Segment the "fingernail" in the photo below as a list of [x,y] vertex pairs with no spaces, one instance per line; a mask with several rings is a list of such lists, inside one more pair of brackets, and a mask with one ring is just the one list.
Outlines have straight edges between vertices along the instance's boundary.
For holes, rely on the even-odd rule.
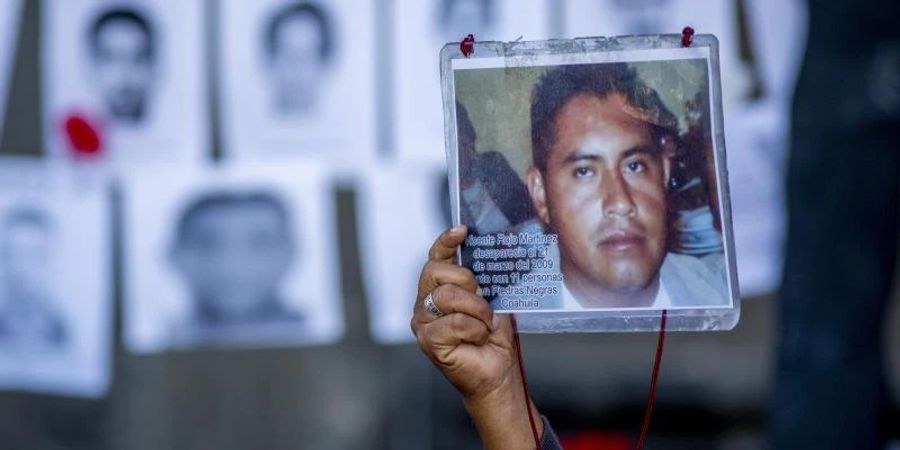
[[452,227],[450,230],[451,233],[455,234],[461,232],[464,228],[464,226],[460,225],[459,225]]
[[500,324],[499,321],[499,315],[497,314],[492,314],[492,331],[493,331],[497,330]]

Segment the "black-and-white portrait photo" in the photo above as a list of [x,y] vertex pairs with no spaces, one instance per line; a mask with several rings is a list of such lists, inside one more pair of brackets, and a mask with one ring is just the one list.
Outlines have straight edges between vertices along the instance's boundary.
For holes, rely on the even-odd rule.
[[[229,158],[250,158],[298,155],[319,158],[344,160],[372,156],[375,143],[375,39],[374,30],[376,2],[344,0],[269,0],[249,2],[238,0],[226,0],[220,5],[219,26],[222,39],[220,47],[222,81],[220,90],[225,152]],[[347,124],[352,124],[353,132],[347,133]]]
[[521,38],[531,40],[549,38],[551,22],[551,2],[546,0],[526,0],[522,1],[502,0],[397,0],[392,3],[392,22],[394,26],[394,64],[391,68],[394,120],[394,150],[399,158],[408,161],[444,162],[443,123],[441,100],[440,74],[434,63],[442,47],[449,42],[459,43],[467,34],[473,34],[476,41],[511,41]]
[[72,117],[86,121],[98,136],[99,155],[102,159],[123,162],[160,158],[182,160],[198,160],[205,156],[208,139],[208,111],[204,68],[206,19],[203,0],[188,0],[181,2],[160,2],[149,0],[47,0],[42,8],[42,61],[44,68],[44,123],[51,154],[59,156],[71,155],[77,146],[65,125]]
[[[411,305],[407,299],[416,297],[416,285],[408,281],[418,276],[434,237],[451,226],[450,194],[445,165],[441,163],[421,164],[407,164],[374,166],[365,172],[357,187],[358,224],[361,246],[360,251],[369,310],[369,323],[375,341],[390,344],[412,342],[414,337],[410,329]],[[420,211],[419,219],[410,220],[408,211]]]
[[7,0],[0,2],[0,141],[3,137],[3,131],[5,120],[6,103],[15,55],[16,38],[18,34],[22,11],[23,0]]
[[128,342],[135,351],[231,346],[273,346],[331,342],[339,337],[342,328],[336,291],[335,258],[330,192],[327,178],[313,172],[315,168],[292,165],[288,167],[252,165],[248,168],[164,172],[167,180],[172,180],[170,188],[161,188],[157,179],[163,172],[146,171],[127,190],[128,229],[132,231],[127,253],[135,271],[129,283]]
[[10,388],[80,396],[100,396],[108,387],[112,310],[110,293],[111,273],[109,246],[110,239],[107,191],[102,184],[91,186],[73,186],[70,175],[56,168],[8,157],[2,159],[0,173],[0,389]]

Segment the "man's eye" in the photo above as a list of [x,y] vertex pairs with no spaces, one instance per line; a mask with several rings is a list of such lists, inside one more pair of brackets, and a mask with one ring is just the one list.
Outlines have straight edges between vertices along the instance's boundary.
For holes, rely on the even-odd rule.
[[593,170],[591,168],[587,167],[577,167],[575,170],[575,176],[580,178],[581,177],[585,177],[589,176],[593,174]]
[[634,161],[627,163],[627,170],[632,173],[640,173],[646,170],[648,166],[644,162],[640,161]]

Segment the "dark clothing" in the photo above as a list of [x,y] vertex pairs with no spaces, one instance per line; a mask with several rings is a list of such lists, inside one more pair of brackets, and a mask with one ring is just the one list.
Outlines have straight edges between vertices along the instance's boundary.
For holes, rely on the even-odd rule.
[[882,332],[888,296],[895,264],[897,237],[898,176],[900,169],[900,50],[900,6],[894,1],[811,0],[808,45],[794,101],[791,155],[788,168],[788,229],[783,282],[780,294],[780,337],[771,435],[773,449],[883,449],[880,421],[885,402]]
[[542,416],[541,418],[543,422],[544,427],[544,431],[540,442],[541,446],[539,450],[563,450],[560,444],[558,439],[550,426],[549,422],[546,418]]

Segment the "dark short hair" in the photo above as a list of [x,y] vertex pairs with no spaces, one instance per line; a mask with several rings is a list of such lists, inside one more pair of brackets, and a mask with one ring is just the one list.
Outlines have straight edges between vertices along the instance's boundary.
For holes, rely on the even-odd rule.
[[641,80],[636,71],[626,63],[601,63],[564,65],[552,68],[542,75],[534,90],[531,107],[531,128],[533,165],[542,172],[546,171],[548,160],[556,139],[556,116],[572,97],[582,94],[592,95],[604,99],[613,94],[622,94],[630,105],[648,114],[651,119],[647,122],[654,138],[669,134],[677,136],[678,122],[673,113],[664,105],[657,92]]
[[332,25],[330,20],[321,6],[311,2],[299,2],[283,7],[271,16],[265,28],[264,42],[267,56],[271,57],[278,51],[277,32],[280,27],[291,17],[307,15],[315,20],[319,27],[320,34],[322,38],[319,50],[320,58],[324,61],[330,60],[333,53],[334,43],[334,34]]
[[183,209],[176,226],[175,242],[181,242],[186,238],[189,228],[194,220],[204,213],[217,208],[260,206],[270,208],[279,218],[287,231],[291,228],[291,220],[289,212],[281,199],[276,195],[268,191],[257,191],[238,193],[216,191],[203,194],[195,198]]
[[143,14],[134,9],[124,8],[107,9],[97,16],[89,30],[88,36],[88,40],[92,55],[96,56],[99,50],[99,35],[103,28],[108,25],[117,21],[122,21],[131,23],[137,26],[147,37],[147,44],[143,54],[148,59],[153,60],[156,55],[155,32],[150,23]]

